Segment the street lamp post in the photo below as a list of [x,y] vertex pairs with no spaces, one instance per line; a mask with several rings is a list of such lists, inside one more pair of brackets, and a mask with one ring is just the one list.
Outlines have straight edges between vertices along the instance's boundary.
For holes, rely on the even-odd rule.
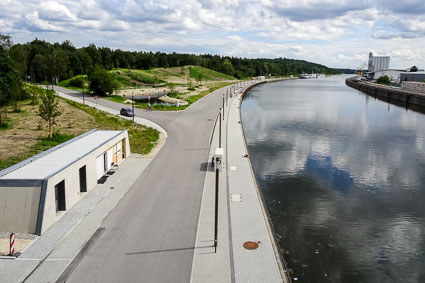
[[85,104],[85,97],[84,82],[84,75],[82,81],[83,81],[82,85],[83,89],[83,104]]
[[221,148],[221,123],[222,125],[221,120],[221,114],[222,116],[221,112],[221,108],[220,110],[220,117],[219,121],[220,119],[219,128],[219,148]]
[[219,169],[217,165],[216,172],[216,179],[215,198],[215,213],[214,238],[214,243],[215,253],[217,252],[218,236],[217,238],[218,228],[218,201],[219,193],[218,195],[219,189]]
[[224,93],[223,95],[222,102],[223,116],[223,122],[224,120]]
[[132,108],[133,116],[132,114],[133,119],[133,123],[135,118],[133,117],[135,117],[134,106],[134,96],[132,92]]

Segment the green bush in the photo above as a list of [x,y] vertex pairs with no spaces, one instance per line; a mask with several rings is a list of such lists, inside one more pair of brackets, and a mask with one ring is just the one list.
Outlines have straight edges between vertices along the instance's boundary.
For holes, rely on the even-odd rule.
[[377,81],[378,84],[389,85],[390,83],[390,78],[386,75],[379,77]]
[[82,78],[78,77],[74,78],[70,80],[69,81],[69,85],[75,87],[81,88],[83,87],[83,83],[84,83]]
[[90,90],[96,95],[103,96],[112,95],[115,90],[119,88],[119,84],[115,78],[115,76],[107,71],[103,66],[96,65],[88,74],[89,86]]

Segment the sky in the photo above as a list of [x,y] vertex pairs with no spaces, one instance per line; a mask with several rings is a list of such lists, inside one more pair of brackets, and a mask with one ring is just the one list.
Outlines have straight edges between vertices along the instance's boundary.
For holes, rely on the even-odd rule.
[[153,51],[204,54],[213,54],[252,58],[274,58],[281,57],[305,60],[339,68],[356,68],[366,62],[369,51],[376,55],[391,56],[390,68],[406,69],[414,65],[425,69],[425,0],[282,0],[278,1],[264,0],[175,0],[171,1],[159,0],[154,1],[134,0],[85,0],[81,1],[61,0],[38,1],[32,0],[0,0],[0,33],[11,35],[14,43],[25,43],[37,38],[52,42],[62,42],[69,39],[75,47],[82,47],[90,44],[131,51]]

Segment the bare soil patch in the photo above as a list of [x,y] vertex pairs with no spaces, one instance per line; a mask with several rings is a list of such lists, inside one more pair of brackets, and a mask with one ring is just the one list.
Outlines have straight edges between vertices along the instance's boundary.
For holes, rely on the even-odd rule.
[[[10,108],[7,116],[11,123],[11,129],[0,129],[0,159],[4,160],[15,156],[20,155],[38,142],[39,138],[43,138],[47,136],[47,131],[46,124],[38,115],[38,106],[30,105],[28,101],[21,102],[21,113],[15,113]],[[62,115],[58,116],[56,129],[59,129],[62,134],[69,134],[78,135],[94,127],[95,121],[93,117],[92,117],[84,111],[75,108],[67,104],[67,103],[59,99],[59,108],[61,109]]]

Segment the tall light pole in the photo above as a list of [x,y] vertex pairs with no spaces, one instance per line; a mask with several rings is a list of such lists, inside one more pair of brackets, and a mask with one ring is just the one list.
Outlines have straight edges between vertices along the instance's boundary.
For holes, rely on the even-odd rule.
[[219,128],[219,148],[221,148],[221,123],[222,125],[221,121],[221,117],[222,113],[221,112],[221,108],[220,110],[220,117],[219,121],[220,119]]
[[84,82],[84,74],[82,78],[83,84],[82,83],[83,91],[83,104],[85,104],[85,97]]
[[132,108],[133,116],[132,114],[133,121],[133,123],[135,118],[133,117],[135,117],[134,106],[134,96],[132,92]]
[[224,120],[224,92],[223,94],[222,102],[223,116],[223,122]]

